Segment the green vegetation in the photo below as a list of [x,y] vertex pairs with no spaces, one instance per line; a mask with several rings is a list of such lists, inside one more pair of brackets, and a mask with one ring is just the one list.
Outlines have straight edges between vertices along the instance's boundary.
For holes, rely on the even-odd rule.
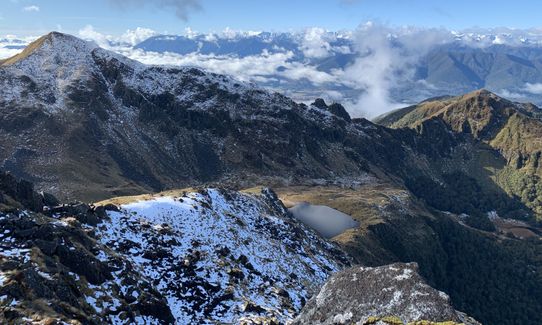
[[534,174],[527,174],[512,167],[506,167],[497,174],[497,182],[509,193],[517,193],[522,202],[526,202],[526,205],[534,211],[538,221],[542,221],[542,183],[540,177]]
[[[432,221],[431,226],[437,233],[447,258],[443,260],[434,259],[431,263],[420,265],[421,272],[427,274],[429,280],[435,284],[437,288],[448,293],[457,309],[465,311],[470,315],[484,324],[542,324],[542,316],[540,312],[540,299],[542,295],[542,241],[538,239],[522,240],[510,240],[496,241],[488,236],[482,236],[474,230],[469,230],[449,220]],[[436,268],[444,268],[447,272],[431,274],[427,271]]]
[[439,210],[452,212],[458,214],[465,213],[471,215],[467,220],[467,224],[479,229],[492,231],[494,229],[485,214],[490,211],[496,211],[501,215],[512,216],[519,218],[527,219],[528,211],[517,197],[510,197],[507,193],[503,192],[483,191],[482,188],[475,179],[460,172],[454,172],[443,175],[444,183],[440,183],[428,177],[423,176],[407,179],[405,183],[408,189],[431,206]]
[[[360,223],[360,227],[335,238],[342,247],[354,256],[356,262],[369,266],[376,266],[399,262],[417,262],[421,273],[432,286],[449,294],[455,308],[465,312],[484,324],[510,325],[515,324],[542,324],[542,315],[539,311],[542,294],[542,240],[536,238],[521,240],[511,239],[465,227],[447,215],[426,209],[404,191],[389,184],[368,184],[358,189],[351,189],[327,187],[297,187],[278,190],[281,199],[293,202],[305,201],[315,204],[327,205],[350,215]],[[487,207],[482,204],[488,200],[496,200],[492,203],[503,205],[500,209],[515,208],[507,199],[481,197],[477,183],[466,175],[449,174],[446,179],[467,193],[450,191],[448,183],[440,185],[433,181],[417,182],[418,191],[431,198],[432,192],[440,191],[440,197],[450,196],[459,207],[449,202],[443,202],[449,210],[461,211],[472,208],[471,219],[464,222],[483,229],[488,221],[485,213],[481,214],[477,206]]]
[[[504,198],[505,206],[497,207],[507,213],[505,217],[525,220],[525,208],[530,209],[537,221],[542,221],[542,159],[542,122],[538,108],[531,105],[519,105],[509,101],[487,91],[481,90],[463,96],[426,101],[414,106],[395,111],[377,120],[379,124],[394,128],[416,128],[429,119],[440,119],[460,138],[465,139],[464,143],[475,143],[480,146],[486,146],[489,151],[485,154],[481,152],[471,152],[474,158],[469,170],[485,189],[487,180],[482,179],[487,175],[491,180],[491,186],[498,187],[514,200],[519,200],[526,206],[522,209],[514,210],[513,206],[508,206],[511,200],[507,200],[501,194],[492,197],[499,199]],[[433,187],[431,180],[421,179],[409,180],[409,188],[416,189],[430,205],[450,211],[454,207],[463,212],[471,213],[475,210],[486,210],[485,205],[486,198],[469,199],[471,191],[458,198],[457,191],[449,191]],[[504,162],[501,166],[493,164],[491,155],[498,156]],[[455,167],[467,161],[461,157],[449,163]],[[470,185],[459,178],[462,187],[468,189]],[[431,193],[422,186],[431,186],[437,193]],[[436,198],[441,194],[454,195],[452,198]],[[479,172],[485,169],[491,172],[482,176]],[[446,187],[454,186],[454,182],[446,181]]]

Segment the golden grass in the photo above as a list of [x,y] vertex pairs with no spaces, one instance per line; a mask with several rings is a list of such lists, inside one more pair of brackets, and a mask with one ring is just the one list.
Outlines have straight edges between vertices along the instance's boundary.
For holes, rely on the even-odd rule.
[[0,61],[0,66],[5,66],[13,64],[27,57],[32,54],[35,50],[42,46],[44,42],[50,38],[50,35],[46,35],[41,37],[27,46],[22,52],[14,56]]
[[197,191],[197,188],[188,187],[190,188],[177,189],[165,191],[157,193],[145,194],[129,196],[124,196],[116,197],[100,201],[93,204],[99,206],[103,206],[109,204],[119,205],[123,205],[140,201],[150,200],[151,199],[161,197],[177,197],[181,196],[185,193],[188,193]]

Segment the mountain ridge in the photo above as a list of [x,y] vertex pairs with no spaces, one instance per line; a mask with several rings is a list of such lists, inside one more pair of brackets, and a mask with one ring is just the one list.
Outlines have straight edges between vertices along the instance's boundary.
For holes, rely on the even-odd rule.
[[486,90],[480,90],[469,94],[457,97],[426,102],[396,111],[375,121],[380,124],[395,128],[417,128],[420,123],[433,119],[441,120],[449,126],[453,132],[472,137],[484,143],[500,153],[505,161],[504,166],[495,167],[493,177],[498,185],[511,195],[519,197],[539,214],[540,213],[538,196],[541,190],[539,180],[542,175],[539,162],[540,153],[542,149],[538,139],[542,136],[539,129],[542,127],[541,110],[532,104],[519,104],[504,99]]

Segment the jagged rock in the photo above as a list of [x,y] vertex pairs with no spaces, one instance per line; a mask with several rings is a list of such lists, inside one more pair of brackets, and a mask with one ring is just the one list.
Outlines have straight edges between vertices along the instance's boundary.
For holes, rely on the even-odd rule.
[[249,301],[246,301],[243,306],[242,309],[243,312],[250,314],[254,313],[257,314],[265,313],[266,311],[265,309],[260,306]]
[[347,121],[351,121],[351,117],[350,116],[346,110],[341,104],[337,103],[334,103],[328,106],[328,110],[333,114],[337,116],[342,118]]
[[[33,184],[27,181],[23,180],[18,181],[12,174],[1,171],[0,174],[0,192],[2,192],[2,198],[1,202],[7,203],[8,206],[16,202],[20,204],[19,206],[12,206],[12,208],[20,207],[22,205],[31,210],[38,212],[43,210],[43,201],[40,195],[36,192],[34,190]],[[13,201],[9,201],[6,196],[10,197]]]
[[60,205],[60,201],[53,195],[49,193],[41,191],[40,194],[41,195],[44,206],[48,207],[52,207]]
[[[418,324],[415,322],[443,322],[448,321],[456,324],[463,323],[465,319],[464,314],[458,312],[452,307],[449,297],[444,293],[430,287],[418,273],[418,266],[414,263],[403,264],[398,263],[390,265],[372,268],[370,267],[356,266],[342,271],[332,276],[321,289],[319,293],[309,300],[293,323],[294,325],[309,324],[387,324],[399,325],[404,324]],[[473,325],[480,323],[474,322],[469,322]]]
[[[87,205],[79,204],[61,206],[62,211],[56,210],[55,219],[31,210],[37,206],[29,198],[44,198],[28,191],[31,187],[25,184],[22,192],[10,192],[13,197],[23,200],[22,203],[11,199],[14,209],[8,212],[0,212],[0,280],[0,324],[26,324],[30,318],[37,322],[47,324],[60,324],[71,323],[96,324],[103,323],[105,318],[111,323],[120,322],[121,318],[129,317],[134,322],[158,322],[162,324],[173,324],[173,317],[166,300],[140,276],[130,263],[121,257],[111,253],[109,249],[97,242],[88,229],[82,229],[80,223],[71,221],[72,215],[94,214]],[[14,189],[21,182],[13,182],[13,177],[0,174],[3,181],[0,191]]]

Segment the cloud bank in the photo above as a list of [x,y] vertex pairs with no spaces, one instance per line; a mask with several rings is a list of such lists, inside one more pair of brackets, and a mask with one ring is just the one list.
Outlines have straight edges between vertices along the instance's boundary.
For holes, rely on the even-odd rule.
[[[260,55],[247,56],[242,58],[231,55],[208,55],[197,53],[183,55],[167,52],[161,53],[132,48],[134,45],[147,38],[157,34],[152,29],[140,28],[128,31],[117,37],[100,33],[93,26],[89,25],[79,31],[78,36],[84,39],[94,41],[100,46],[120,53],[130,58],[146,64],[161,65],[196,66],[217,73],[231,75],[244,82],[250,82],[263,83],[276,81],[280,78],[297,81],[305,79],[316,85],[339,82],[339,74],[327,73],[298,61],[291,60],[294,55],[291,51],[272,53],[264,50]],[[220,35],[232,34],[232,30],[227,30]]]

